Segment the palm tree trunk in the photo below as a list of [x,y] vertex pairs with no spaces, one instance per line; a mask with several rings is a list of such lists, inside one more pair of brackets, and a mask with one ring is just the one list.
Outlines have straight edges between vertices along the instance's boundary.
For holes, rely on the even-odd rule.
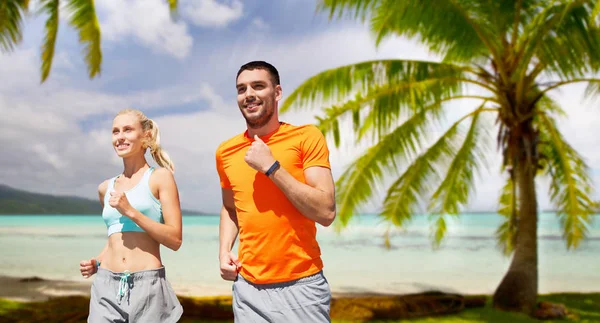
[[537,167],[537,163],[535,143],[535,134],[529,122],[521,125],[519,149],[514,167],[516,184],[518,189],[519,206],[518,211],[518,227],[517,227],[515,248],[511,264],[508,270],[497,289],[493,297],[493,306],[501,310],[516,311],[532,314],[536,307],[538,287],[537,223],[537,203],[535,185],[535,174]]

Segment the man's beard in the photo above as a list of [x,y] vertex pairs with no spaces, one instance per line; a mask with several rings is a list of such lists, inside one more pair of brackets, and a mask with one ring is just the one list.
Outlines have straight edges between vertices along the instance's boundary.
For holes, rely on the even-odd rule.
[[251,128],[256,129],[262,127],[268,123],[271,118],[274,114],[274,109],[270,109],[265,105],[263,105],[263,108],[259,115],[251,117],[250,119],[245,113],[242,113],[244,117],[246,120],[247,125]]

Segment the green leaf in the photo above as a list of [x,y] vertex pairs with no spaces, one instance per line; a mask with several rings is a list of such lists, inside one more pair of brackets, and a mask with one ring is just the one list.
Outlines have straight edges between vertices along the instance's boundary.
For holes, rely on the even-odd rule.
[[464,93],[464,81],[453,78],[428,79],[428,80],[403,83],[391,86],[383,87],[382,92],[376,91],[370,91],[366,97],[367,103],[369,108],[365,117],[358,120],[362,123],[355,125],[357,136],[357,141],[362,139],[366,134],[370,133],[375,141],[385,135],[406,117],[410,117],[414,114],[424,109],[429,109],[434,105],[440,105],[447,101],[468,97],[459,94]]
[[[357,134],[356,141],[362,140],[365,134],[372,131],[374,141],[390,132],[399,123],[400,118],[413,115],[417,111],[430,108],[432,104],[440,104],[446,101],[463,98],[470,98],[485,99],[484,97],[472,96],[452,96],[462,91],[462,80],[448,79],[436,79],[385,85],[371,89],[363,96],[358,94],[354,100],[347,102],[340,106],[334,106],[324,109],[325,117],[318,117],[319,124],[318,126],[323,133],[327,134],[338,130],[338,120],[347,114],[351,114],[354,129]],[[332,135],[339,137],[339,132]]]
[[549,115],[541,113],[537,117],[540,133],[540,138],[544,144],[540,145],[540,152],[545,159],[546,173],[550,178],[550,194],[551,200],[557,208],[557,214],[560,219],[564,237],[568,248],[576,248],[587,235],[589,225],[592,219],[594,203],[591,197],[593,193],[592,183],[588,167],[581,156],[567,143],[560,133],[554,121]]
[[19,44],[22,40],[22,26],[23,19],[28,10],[29,0],[2,0],[0,3],[0,50],[7,52],[13,51],[15,46]]
[[383,208],[380,215],[388,221],[397,226],[401,226],[417,212],[418,205],[422,202],[421,198],[431,191],[431,183],[437,181],[440,177],[436,165],[450,158],[455,154],[455,148],[458,137],[458,127],[460,123],[458,122],[453,125],[428,149],[412,162],[398,179],[388,188],[386,196],[383,203]]
[[546,83],[547,87],[535,94],[542,99],[546,94],[546,93],[550,91],[566,85],[577,83],[584,82],[588,83],[584,95],[589,98],[600,94],[600,79],[594,78],[574,78],[576,79],[571,79],[563,81],[554,81]]
[[377,5],[380,0],[321,0],[318,5],[317,8],[318,11],[329,11],[330,18],[334,17],[337,11],[338,17],[342,17],[345,12],[349,17],[358,18],[363,20],[367,17],[370,11]]
[[41,61],[42,59],[41,76],[41,81],[44,82],[47,78],[50,72],[55,50],[55,46],[59,25],[59,0],[43,0],[41,3],[41,11],[46,12],[49,16],[46,22],[46,33],[42,50]]
[[[455,85],[459,80],[466,83],[474,81],[466,77],[467,68],[446,64],[406,60],[378,60],[364,62],[335,68],[324,71],[310,78],[292,92],[286,99],[281,107],[279,112],[284,113],[292,108],[303,109],[312,108],[314,104],[336,105],[354,99],[359,95],[368,96],[370,92],[381,90],[402,88],[402,84],[410,84],[413,88],[418,86],[419,82],[437,82],[434,80],[454,80]],[[432,96],[436,93],[424,94]],[[437,92],[444,89],[440,88]]]
[[447,229],[446,220],[444,215],[438,215],[434,225],[431,228],[431,230],[433,238],[433,247],[434,249],[438,249],[440,247],[440,243],[445,235],[447,231]]
[[539,102],[536,108],[542,112],[550,115],[554,115],[562,117],[566,117],[567,115],[560,105],[559,105],[554,101],[547,96],[544,95],[539,101]]
[[587,87],[586,85],[585,96],[588,97],[594,97],[599,95],[600,93],[600,79],[592,79],[594,80],[589,80]]
[[71,15],[69,23],[79,32],[79,41],[84,44],[85,61],[87,66],[89,77],[92,78],[98,74],[101,70],[102,57],[101,46],[101,35],[99,23],[96,14],[93,0],[69,0],[68,8]]
[[600,0],[596,0],[596,2],[592,11],[591,18],[592,24],[596,26],[597,27],[599,23],[600,9]]
[[458,61],[463,62],[487,56],[491,53],[496,53],[500,51],[500,40],[493,36],[490,24],[481,17],[481,9],[487,5],[482,2],[477,4],[473,1],[437,0],[434,6],[425,1],[381,1],[375,12],[371,21],[371,29],[377,35],[376,44],[380,43],[383,39],[389,36],[404,36],[412,38],[418,35],[420,41],[433,51],[445,55],[445,61]]
[[518,201],[516,191],[516,187],[510,175],[502,189],[499,201],[499,206],[498,213],[505,218],[504,222],[499,226],[495,233],[498,248],[502,251],[503,255],[510,256],[514,250],[516,243],[516,234],[518,226]]
[[575,77],[582,77],[588,74],[590,70],[597,71],[600,66],[600,29],[587,23],[591,18],[591,9],[588,5],[589,1],[555,1],[547,2],[545,7],[525,26],[517,46],[519,53],[518,72],[513,75],[521,78],[529,67],[533,57],[546,67],[545,74],[554,74],[565,80]]
[[336,16],[341,17],[346,13],[362,20],[370,18],[371,28],[376,37],[376,43],[391,35],[396,36],[416,37],[432,51],[445,55],[445,61],[467,61],[484,56],[491,52],[500,53],[501,43],[501,38],[495,36],[508,30],[515,14],[516,1],[506,0],[502,1],[436,0],[434,5],[426,1],[398,0],[382,0],[376,1],[324,0],[318,9],[329,11],[330,18]]
[[360,205],[373,195],[373,188],[383,177],[385,173],[393,173],[396,169],[396,161],[400,159],[405,160],[416,154],[419,145],[427,134],[427,127],[435,118],[441,108],[441,104],[435,104],[426,109],[420,111],[384,137],[375,145],[369,148],[362,156],[358,158],[345,170],[336,183],[337,215],[336,227],[338,230],[344,227]]
[[436,214],[447,214],[458,215],[461,211],[461,207],[466,205],[473,189],[473,181],[475,173],[479,171],[479,167],[485,163],[485,152],[483,147],[487,141],[486,133],[480,120],[480,116],[479,109],[483,108],[483,104],[472,116],[472,122],[464,141],[461,147],[453,157],[452,161],[448,167],[446,175],[443,181],[434,193],[429,204],[429,210]]

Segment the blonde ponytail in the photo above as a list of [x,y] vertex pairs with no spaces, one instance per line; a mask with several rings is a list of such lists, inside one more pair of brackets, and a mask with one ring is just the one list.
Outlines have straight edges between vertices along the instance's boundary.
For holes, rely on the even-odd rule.
[[172,172],[174,172],[174,164],[165,150],[160,145],[160,132],[157,123],[143,114],[140,110],[132,109],[126,109],[119,112],[117,115],[130,114],[137,116],[141,124],[143,131],[149,133],[149,135],[144,142],[144,149],[149,148],[152,157],[156,162],[160,166],[168,169]]
[[148,147],[154,160],[158,163],[157,164],[168,169],[172,172],[174,172],[174,165],[168,154],[160,145],[160,134],[157,123],[151,119],[148,119],[150,134],[150,138],[148,142]]

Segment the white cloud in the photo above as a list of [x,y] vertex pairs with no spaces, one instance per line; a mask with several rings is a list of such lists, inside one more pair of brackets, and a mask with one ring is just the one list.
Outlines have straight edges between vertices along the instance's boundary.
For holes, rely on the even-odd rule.
[[228,1],[230,4],[221,3],[216,0],[188,0],[181,2],[181,14],[192,23],[198,26],[205,27],[213,27],[217,28],[224,27],[242,17],[243,11],[243,6],[242,2],[238,0]]
[[[101,181],[121,172],[122,162],[115,154],[110,143],[110,120],[102,121],[101,128],[88,132],[80,128],[78,122],[94,114],[113,114],[121,109],[133,106],[148,112],[155,108],[195,102],[205,105],[223,104],[221,99],[208,84],[191,84],[119,94],[109,94],[97,91],[77,89],[75,85],[57,85],[50,78],[48,84],[39,85],[36,70],[35,57],[24,51],[12,56],[0,56],[0,66],[10,66],[12,70],[22,72],[9,75],[3,73],[0,77],[0,143],[4,153],[0,156],[0,176],[2,183],[22,189],[55,194],[81,195],[90,198],[96,198],[96,187]],[[188,123],[193,137],[175,121],[162,128],[163,144],[168,148],[173,146],[174,160],[187,161],[189,170],[180,174],[193,173],[197,158],[181,158],[177,143],[185,142],[183,154],[188,150],[194,155],[199,138],[213,142],[216,137],[205,134],[199,136],[192,131],[197,128],[208,129],[204,122],[210,119],[200,116],[194,119],[183,118],[194,122]],[[208,124],[215,133],[227,123],[228,117],[221,117]],[[171,135],[178,135],[182,137],[172,141]],[[165,118],[179,120],[180,115]],[[156,118],[161,126],[162,118]],[[12,79],[15,83],[7,82]]]
[[[239,65],[255,59],[266,60],[275,64],[281,73],[284,97],[307,78],[323,70],[342,65],[377,58],[439,59],[413,43],[401,40],[387,40],[377,50],[373,48],[371,37],[365,28],[336,29],[305,36],[275,39],[266,33],[252,35],[257,39],[233,39],[230,46],[210,50],[208,65],[206,57],[197,57],[187,68],[198,72],[197,77],[156,89],[149,88],[117,94],[83,88],[53,74],[43,86],[39,85],[37,49],[21,50],[13,54],[0,56],[0,128],[0,146],[4,147],[0,160],[0,177],[3,183],[25,189],[62,194],[74,194],[96,198],[96,187],[103,180],[118,173],[122,165],[110,146],[109,120],[103,122],[102,127],[90,132],[80,131],[78,121],[98,115],[111,115],[121,109],[133,106],[150,113],[155,109],[202,101],[210,110],[154,118],[160,126],[162,143],[175,162],[177,179],[183,207],[217,212],[220,201],[220,191],[214,163],[214,152],[220,142],[246,129],[234,98],[233,76]],[[140,41],[149,33],[162,28],[179,30],[178,37],[189,37],[186,30],[180,30],[168,19],[168,8],[159,1],[130,1],[123,5],[115,0],[97,2],[108,13],[103,32],[120,41],[132,37]],[[599,118],[598,112],[591,105],[577,105],[583,86],[566,89],[559,100],[571,118],[559,123],[566,137],[594,168],[600,168],[600,153],[596,150]],[[498,156],[494,156],[492,168],[477,181],[476,197],[471,205],[475,208],[495,208],[499,189],[504,182],[498,172]],[[337,150],[331,144],[333,173],[338,178],[349,160],[358,156],[367,146],[348,143]],[[294,124],[313,123],[319,110],[286,113],[281,119]],[[221,91],[216,93],[213,83],[222,84],[222,79],[231,80],[231,98],[224,99]],[[170,45],[159,38],[146,44],[164,50]],[[547,190],[540,184],[540,207],[547,207]],[[208,69],[201,64],[220,67],[212,74],[202,72]],[[469,109],[468,104],[457,104],[460,111]],[[148,12],[145,6],[156,8],[156,12]],[[63,57],[80,57],[78,52]],[[64,75],[72,69],[66,63]],[[102,75],[108,79],[114,75]]]
[[37,143],[32,146],[33,152],[37,153],[39,158],[44,161],[45,161],[51,165],[56,169],[62,169],[66,168],[69,164],[69,160],[65,160],[49,149],[45,144],[41,143]]
[[158,52],[167,54],[179,59],[187,57],[191,50],[193,40],[188,32],[186,24],[182,21],[175,21],[171,19],[167,2],[162,0],[132,0],[128,1],[118,0],[104,0],[96,2],[98,7],[100,23],[104,39],[111,41],[126,41],[131,39]]
[[37,50],[35,49],[25,49],[23,50],[19,50],[9,53],[3,53],[0,56],[0,71],[3,71],[0,75],[0,88],[3,93],[20,91],[30,85],[33,80],[38,80],[40,76],[37,68],[32,68],[39,66],[36,58]]
[[259,30],[263,30],[262,31],[269,29],[270,27],[264,20],[259,17],[258,18],[254,18],[252,21],[252,25]]
[[[97,2],[98,14],[102,30],[103,40],[115,42],[124,42],[132,40],[143,46],[150,48],[155,52],[169,55],[178,59],[183,59],[189,56],[193,43],[193,39],[188,30],[188,22],[198,26],[220,28],[240,19],[243,13],[243,5],[241,1],[235,0],[224,3],[213,0],[185,0],[180,2],[178,12],[183,19],[172,20],[167,3],[163,0],[104,0]],[[107,41],[104,46],[110,46]]]

